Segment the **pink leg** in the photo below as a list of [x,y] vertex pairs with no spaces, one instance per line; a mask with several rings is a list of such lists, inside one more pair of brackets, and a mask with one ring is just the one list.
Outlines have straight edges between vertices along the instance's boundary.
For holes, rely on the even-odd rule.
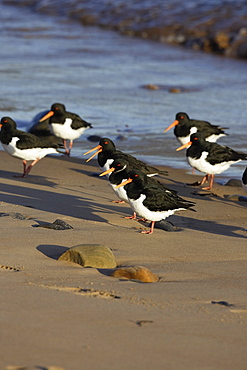
[[155,221],[152,221],[151,223],[151,227],[149,231],[141,231],[141,233],[146,234],[152,234],[154,231],[154,227]]
[[14,175],[14,177],[18,178],[25,177],[26,171],[26,160],[23,160],[23,174],[21,175]]
[[214,178],[214,174],[210,175],[210,180],[209,187],[201,188],[204,190],[211,190],[213,185]]
[[136,219],[136,214],[134,211],[132,216],[127,216],[123,218],[130,219]]
[[65,149],[65,154],[69,156],[70,154],[70,150],[71,149],[67,148],[67,142],[64,138],[63,140],[63,144]]
[[24,176],[28,174],[31,170],[32,168],[40,159],[37,159],[33,161],[28,167],[25,172],[25,175]]
[[123,201],[119,200],[114,200],[111,202],[121,204],[126,202],[122,200]]
[[207,175],[209,174],[205,175],[200,183],[200,185],[203,185],[206,181],[207,183],[208,179],[209,175]]

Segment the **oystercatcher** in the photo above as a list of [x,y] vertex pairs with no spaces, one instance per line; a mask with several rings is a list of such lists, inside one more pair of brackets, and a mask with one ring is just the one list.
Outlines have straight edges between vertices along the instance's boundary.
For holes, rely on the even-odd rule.
[[203,185],[207,181],[209,181],[209,186],[202,189],[211,191],[213,184],[215,174],[219,174],[226,170],[233,164],[243,160],[247,159],[247,154],[237,152],[227,146],[223,146],[216,143],[211,143],[206,141],[203,134],[199,132],[191,135],[189,142],[176,149],[177,151],[185,148],[189,146],[186,153],[187,159],[190,165],[197,170],[206,174],[203,178],[201,182],[192,185]]
[[150,182],[150,178],[140,170],[132,170],[128,175],[128,179],[120,184],[118,187],[125,186],[130,205],[133,211],[138,215],[151,222],[150,230],[141,232],[147,234],[152,234],[154,230],[154,226],[155,222],[165,219],[177,211],[189,209],[196,211],[190,207],[194,207],[195,203],[184,199],[180,197],[170,190],[164,188],[164,186],[158,182]]
[[[113,190],[120,200],[121,201],[115,201],[113,202],[120,203],[128,203],[129,201],[125,188],[126,187],[118,187],[116,186],[122,183],[122,182],[127,180],[129,172],[134,169],[131,166],[127,161],[121,158],[117,158],[119,159],[115,159],[108,170],[103,172],[98,176],[103,176],[109,174],[110,174],[109,179],[109,183],[111,186]],[[169,190],[162,184],[156,180],[152,177],[149,177],[147,173],[146,173],[148,177],[148,183],[150,184],[154,183],[158,183],[166,189]],[[127,217],[126,218],[136,219],[136,213],[134,212],[133,216]],[[175,191],[171,190],[169,191],[176,193]]]
[[242,185],[244,190],[247,191],[247,166],[242,176]]
[[[9,117],[2,117],[0,124],[1,129],[0,134],[0,140],[5,151],[12,156],[23,160],[23,174],[15,177],[25,177],[29,173],[32,168],[38,161],[44,157],[49,154],[55,153],[59,153],[59,144],[52,144],[32,134],[22,131],[18,130],[15,121]],[[27,168],[27,161],[31,160],[33,161]]]
[[57,137],[53,134],[51,132],[49,124],[49,118],[46,119],[41,122],[40,119],[42,119],[48,112],[49,114],[49,110],[47,110],[39,113],[32,119],[30,129],[29,127],[28,132],[48,141],[51,143],[63,143],[62,139],[58,137]]
[[122,159],[128,162],[128,163],[131,168],[135,168],[141,170],[146,173],[150,176],[159,175],[157,174],[164,175],[168,175],[167,171],[161,171],[156,168],[152,166],[147,165],[146,163],[139,160],[133,156],[116,149],[115,144],[108,138],[102,138],[99,143],[99,145],[93,148],[85,153],[83,154],[85,155],[95,150],[97,151],[85,162],[89,162],[92,158],[98,154],[98,163],[102,170],[107,171],[110,167],[114,160],[115,159]]
[[219,127],[221,126],[211,125],[209,122],[200,120],[190,119],[188,115],[184,112],[180,112],[176,114],[176,118],[174,122],[163,131],[165,132],[175,126],[174,133],[177,138],[181,143],[181,144],[185,144],[189,142],[191,134],[198,132],[202,132],[206,140],[210,142],[216,142],[220,137],[228,135],[224,131],[225,128]]
[[[51,132],[56,136],[63,139],[64,147],[67,155],[70,155],[71,150],[73,145],[73,141],[81,136],[86,129],[93,128],[91,124],[85,121],[77,114],[68,112],[63,104],[56,103],[51,106],[51,110],[39,121],[42,122],[49,118],[49,124]],[[69,146],[67,146],[67,140],[69,140]]]

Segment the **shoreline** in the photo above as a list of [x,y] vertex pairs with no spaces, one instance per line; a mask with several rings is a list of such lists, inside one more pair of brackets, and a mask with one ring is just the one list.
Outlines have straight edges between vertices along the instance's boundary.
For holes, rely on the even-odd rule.
[[[124,219],[131,211],[128,205],[111,203],[115,196],[106,180],[94,175],[100,173],[95,159],[89,162],[76,158],[49,156],[41,160],[25,179],[13,178],[14,174],[21,172],[22,163],[1,151],[1,215],[8,214],[1,218],[1,288],[3,299],[1,304],[2,320],[2,355],[0,367],[7,370],[9,366],[23,366],[28,370],[40,367],[51,370],[53,365],[65,370],[80,370],[82,362],[85,368],[95,369],[123,369],[133,366],[137,369],[162,368],[186,369],[208,367],[212,369],[229,369],[234,366],[244,370],[246,363],[245,343],[247,338],[245,330],[247,318],[246,283],[246,202],[234,202],[227,200],[226,196],[237,193],[245,195],[242,189],[215,184],[214,191],[218,195],[198,195],[208,193],[183,185],[196,177],[179,170],[166,168],[170,175],[158,179],[184,198],[196,202],[196,212],[182,211],[167,219],[180,229],[174,233],[156,229],[152,235],[140,234],[140,228],[147,228],[148,224],[141,224],[135,221]],[[113,278],[99,269],[82,267],[77,264],[56,260],[66,249],[82,243],[106,245],[111,249],[119,266],[145,266],[159,277],[159,283],[141,283],[137,281]],[[37,227],[39,222],[52,222],[60,218],[74,227],[70,230],[53,230]],[[19,213],[27,217],[21,220],[11,217],[12,213]],[[230,303],[230,307],[211,303],[223,301]]]
[[70,22],[74,21],[85,26],[95,26],[104,29],[116,31],[121,34],[126,36],[152,40],[164,44],[180,45],[186,48],[216,55],[221,55],[228,58],[234,58],[246,60],[247,56],[245,4],[234,5],[225,3],[206,4],[203,2],[195,2],[189,7],[182,7],[181,3],[151,4],[146,4],[142,7],[141,3],[131,4],[127,4],[124,2],[99,2],[94,6],[89,2],[79,3],[75,0],[69,5],[65,2],[60,3],[52,2],[43,4],[41,0],[35,0],[30,3],[23,1],[11,0],[11,6],[27,7],[37,13],[54,17],[60,17]]

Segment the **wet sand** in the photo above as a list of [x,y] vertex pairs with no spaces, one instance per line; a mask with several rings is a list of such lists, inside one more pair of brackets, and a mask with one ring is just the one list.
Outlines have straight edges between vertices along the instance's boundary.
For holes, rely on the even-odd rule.
[[[149,227],[147,223],[124,219],[130,212],[128,205],[111,203],[116,198],[106,180],[97,176],[100,172],[95,160],[86,164],[84,160],[57,156],[47,157],[38,163],[27,178],[21,179],[12,177],[21,171],[21,161],[15,160],[4,152],[0,152],[1,168],[1,215],[8,214],[1,218],[1,346],[0,369],[63,369],[67,370],[92,369],[148,369],[152,367],[159,369],[245,369],[247,357],[246,350],[246,330],[247,312],[246,289],[246,202],[233,202],[226,199],[229,194],[245,194],[241,188],[222,186],[216,183],[213,190],[218,196],[202,191],[184,185],[198,178],[180,170],[166,168],[169,172],[169,177],[160,178],[166,185],[178,191],[179,195],[196,202],[196,213],[188,211],[180,212],[168,219],[179,229],[176,233],[156,229],[152,235],[141,234],[140,229]],[[108,271],[82,267],[76,264],[58,261],[58,257],[68,248],[82,243],[100,244],[111,248],[119,266],[130,266],[141,265],[149,269],[161,279],[156,283],[144,283],[110,277]],[[59,218],[74,227],[69,230],[52,230],[34,226],[42,222],[52,222]],[[24,220],[12,218],[17,213],[24,215]],[[211,303],[223,301],[230,306]]]

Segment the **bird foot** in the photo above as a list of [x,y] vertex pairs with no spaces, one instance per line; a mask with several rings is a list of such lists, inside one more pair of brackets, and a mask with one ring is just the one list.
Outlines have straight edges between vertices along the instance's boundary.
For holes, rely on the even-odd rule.
[[143,234],[151,234],[154,232],[151,230],[144,230],[140,232]]
[[22,178],[26,177],[26,174],[21,174],[23,175],[15,175],[12,177],[17,178]]
[[205,187],[201,189],[203,190],[211,190],[213,188],[209,186],[210,187]]
[[118,200],[114,200],[110,202],[115,203],[121,204],[126,202],[124,201]]

